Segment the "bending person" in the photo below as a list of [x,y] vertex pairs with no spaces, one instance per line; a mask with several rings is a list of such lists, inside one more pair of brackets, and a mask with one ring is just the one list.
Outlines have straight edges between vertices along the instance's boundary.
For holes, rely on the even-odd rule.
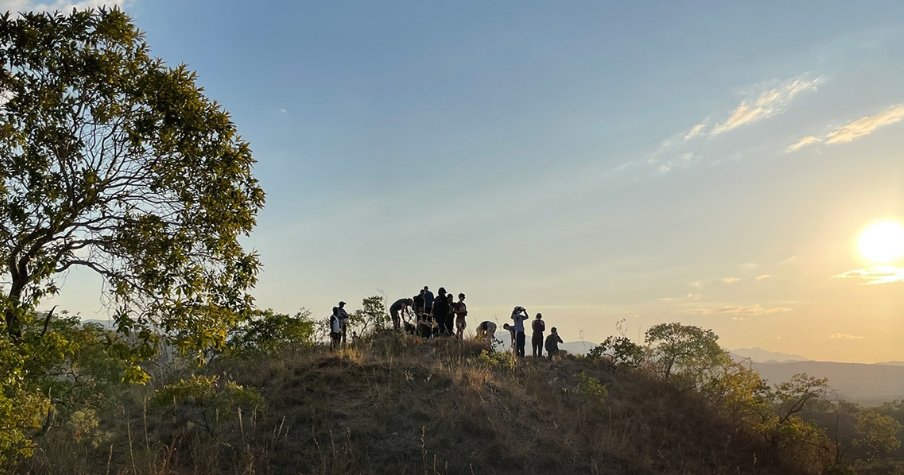
[[413,299],[409,298],[402,298],[393,303],[390,307],[390,313],[394,330],[399,331],[401,328],[401,314],[407,313],[407,311],[414,305]]
[[495,339],[495,333],[497,329],[496,323],[489,321],[483,321],[477,326],[476,331],[476,337],[479,339],[485,339],[488,344],[492,347],[492,345]]

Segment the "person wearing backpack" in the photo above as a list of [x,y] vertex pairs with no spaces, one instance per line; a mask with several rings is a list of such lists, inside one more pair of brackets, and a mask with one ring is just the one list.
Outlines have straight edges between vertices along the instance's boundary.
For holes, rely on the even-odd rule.
[[329,317],[330,331],[330,349],[333,350],[340,345],[341,341],[342,334],[342,330],[340,321],[338,313],[339,309],[338,307],[333,307],[331,316]]
[[542,357],[544,341],[545,322],[542,319],[542,314],[537,312],[535,320],[532,323],[532,353],[534,358]]
[[349,319],[349,315],[344,308],[347,302],[340,301],[338,305],[337,317],[340,323],[341,331],[341,341],[343,345],[347,344],[347,328]]

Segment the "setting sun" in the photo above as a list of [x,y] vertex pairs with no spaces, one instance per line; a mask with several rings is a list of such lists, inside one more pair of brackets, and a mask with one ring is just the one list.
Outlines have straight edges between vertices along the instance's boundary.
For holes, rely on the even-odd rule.
[[884,220],[871,224],[861,234],[858,241],[858,247],[862,256],[869,261],[880,264],[890,264],[904,257],[904,225],[894,220]]

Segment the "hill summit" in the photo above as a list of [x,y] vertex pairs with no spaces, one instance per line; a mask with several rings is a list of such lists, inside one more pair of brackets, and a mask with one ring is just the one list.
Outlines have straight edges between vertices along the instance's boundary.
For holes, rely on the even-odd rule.
[[[487,352],[481,343],[450,338],[425,340],[387,332],[334,352],[322,347],[294,350],[270,359],[226,359],[209,366],[207,379],[184,380],[161,391],[156,396],[104,423],[129,425],[129,441],[107,446],[99,444],[94,462],[116,466],[149,466],[154,473],[600,473],[795,473],[794,469],[765,456],[767,448],[760,438],[713,412],[696,391],[684,391],[637,371],[583,358],[517,359],[508,352]],[[57,441],[57,457],[36,456],[32,470],[78,470],[82,464],[90,473],[92,456],[66,456],[65,441]]]

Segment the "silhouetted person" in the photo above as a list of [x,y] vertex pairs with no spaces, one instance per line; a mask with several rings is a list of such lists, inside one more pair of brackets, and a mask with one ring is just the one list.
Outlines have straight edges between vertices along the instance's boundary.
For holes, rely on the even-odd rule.
[[542,319],[542,314],[537,312],[535,320],[532,321],[532,353],[534,357],[542,357],[544,341],[545,322]]
[[415,315],[419,316],[425,313],[425,309],[423,291],[412,298]]
[[466,328],[467,307],[464,301],[466,295],[461,292],[458,296],[459,300],[452,304],[452,310],[455,316],[455,320],[456,336],[460,339],[462,338],[464,329]]
[[420,292],[423,297],[424,301],[424,313],[432,313],[434,302],[434,294],[429,290],[428,286],[424,286],[423,290]]
[[417,335],[423,338],[429,338],[433,336],[434,330],[434,324],[432,318],[429,314],[424,313],[418,315],[417,319],[416,330]]
[[343,301],[340,301],[338,305],[338,316],[341,325],[342,343],[344,346],[347,342],[347,328],[349,317],[348,313],[343,307],[347,304]]
[[516,349],[517,356],[521,357],[525,357],[525,347],[526,339],[524,325],[524,321],[530,317],[524,307],[516,306],[513,310],[511,318],[515,323],[512,325],[514,338],[513,345]]
[[497,329],[496,323],[489,321],[483,321],[477,326],[476,331],[476,335],[478,339],[486,339],[487,343],[492,346],[493,342],[495,339],[495,333]]
[[333,350],[340,345],[342,336],[342,329],[341,324],[338,313],[339,309],[338,307],[332,307],[332,313],[330,317],[330,349]]
[[407,298],[396,300],[390,307],[390,313],[394,330],[399,331],[401,328],[401,314],[407,312],[413,305],[413,299]]
[[438,329],[439,334],[447,336],[451,335],[451,331],[452,327],[451,322],[451,295],[448,296],[444,288],[440,287],[438,290],[438,294],[433,303],[433,313]]
[[551,360],[559,351],[558,343],[564,343],[557,333],[556,327],[552,327],[550,335],[547,336],[545,342],[545,347],[548,355]]
[[510,340],[511,344],[510,347],[512,351],[513,355],[517,355],[516,340],[516,334],[514,326],[507,323],[503,324],[503,329],[507,330],[510,334]]

